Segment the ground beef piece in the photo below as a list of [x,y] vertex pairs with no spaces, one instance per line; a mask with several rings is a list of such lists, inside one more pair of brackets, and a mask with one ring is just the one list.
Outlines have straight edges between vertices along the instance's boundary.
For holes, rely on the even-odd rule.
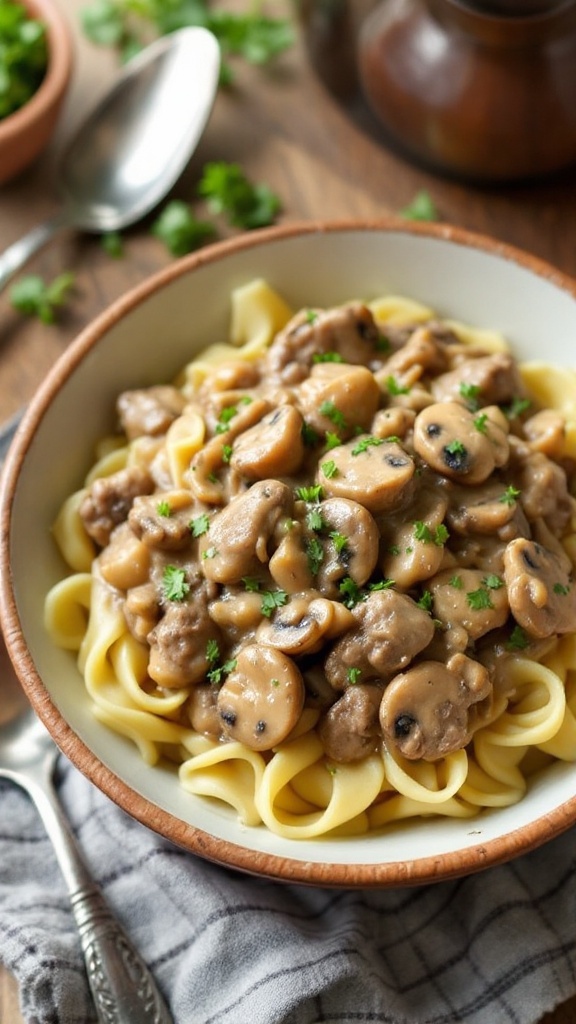
[[80,506],[79,513],[87,533],[93,538],[100,547],[105,547],[109,542],[111,533],[118,525],[126,520],[135,498],[141,495],[150,494],[154,488],[154,483],[148,471],[138,467],[129,467],[108,476],[95,480],[89,489]]

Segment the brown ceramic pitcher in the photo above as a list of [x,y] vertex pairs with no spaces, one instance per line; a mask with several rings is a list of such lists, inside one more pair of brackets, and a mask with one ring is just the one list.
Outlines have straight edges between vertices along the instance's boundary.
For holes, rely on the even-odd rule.
[[402,145],[406,153],[439,170],[461,178],[483,181],[501,181],[540,176],[576,163],[576,0],[381,0],[361,25],[357,46],[358,75],[367,102],[390,137]]

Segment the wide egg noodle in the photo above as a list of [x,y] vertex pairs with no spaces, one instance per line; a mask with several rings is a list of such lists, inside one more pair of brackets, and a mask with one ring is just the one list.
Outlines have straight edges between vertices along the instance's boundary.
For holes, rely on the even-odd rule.
[[[180,783],[187,792],[226,803],[250,827],[263,822],[271,831],[294,840],[329,834],[356,834],[385,827],[407,818],[434,815],[473,817],[480,808],[504,806],[521,798],[528,784],[524,769],[533,751],[546,763],[552,758],[576,759],[576,638],[564,637],[543,665],[523,657],[511,659],[508,667],[513,676],[515,696],[490,724],[478,730],[470,746],[437,762],[409,762],[385,749],[357,763],[329,763],[310,720],[304,718],[291,737],[265,756],[237,742],[219,743],[195,732],[181,713],[190,691],[186,688],[170,691],[149,687],[145,650],[128,632],[121,609],[89,571],[96,552],[77,511],[91,481],[148,458],[139,439],[127,445],[124,438],[103,438],[85,487],[64,502],[54,526],[54,538],[73,574],[53,587],[46,599],[46,627],[55,644],[78,653],[78,662],[97,719],[136,744],[144,760],[151,765],[163,759],[177,763]],[[278,330],[293,316],[293,309],[261,278],[233,292],[230,341],[214,344],[184,367],[176,382],[191,403],[208,372],[232,359],[255,360],[261,356]],[[190,458],[203,446],[205,424],[191,405],[169,430],[165,457],[175,486],[180,487]],[[545,377],[540,366],[524,371],[524,379],[537,399],[568,416],[567,451],[576,453],[576,381],[562,370],[550,391],[541,392]],[[428,307],[401,296],[385,296],[368,303],[380,326],[424,322],[435,315]],[[445,320],[461,342],[489,351],[503,351],[507,346],[500,334]],[[574,535],[563,542],[570,557],[576,554]]]

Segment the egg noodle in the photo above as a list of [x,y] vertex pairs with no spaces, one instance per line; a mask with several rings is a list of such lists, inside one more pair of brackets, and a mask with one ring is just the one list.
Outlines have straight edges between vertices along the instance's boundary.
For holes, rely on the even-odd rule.
[[[75,653],[96,719],[135,743],[146,764],[174,763],[182,788],[196,796],[219,800],[232,807],[245,826],[262,825],[281,836],[297,839],[327,835],[359,835],[411,817],[435,815],[472,819],[481,808],[504,807],[521,800],[531,775],[554,760],[576,760],[576,637],[570,633],[551,639],[539,661],[520,650],[506,659],[507,690],[496,696],[491,715],[463,747],[435,760],[408,759],[384,740],[362,759],[340,763],[327,756],[316,728],[322,708],[306,704],[295,727],[274,749],[261,751],[229,737],[226,741],[194,730],[184,712],[193,686],[171,688],[151,685],[148,669],[149,648],[129,631],[121,604],[93,567],[98,551],[78,511],[92,483],[140,460],[142,444],[116,435],[104,438],[84,486],[65,501],[54,525],[54,538],[71,573],[50,589],[45,602],[45,624],[54,644]],[[212,345],[186,365],[175,383],[189,403],[165,434],[165,454],[174,488],[182,488],[191,459],[205,444],[206,426],[194,406],[194,396],[213,369],[230,361],[257,361],[295,312],[263,280],[257,280],[233,292],[230,341]],[[558,410],[566,420],[563,456],[576,458],[576,374],[530,363],[521,367],[522,377],[536,406]],[[404,297],[389,296],[367,303],[379,326],[426,323],[437,318],[434,311]],[[462,343],[489,352],[507,351],[506,341],[496,333],[445,320],[441,321]],[[572,563],[576,555],[576,535],[573,522],[561,541]]]

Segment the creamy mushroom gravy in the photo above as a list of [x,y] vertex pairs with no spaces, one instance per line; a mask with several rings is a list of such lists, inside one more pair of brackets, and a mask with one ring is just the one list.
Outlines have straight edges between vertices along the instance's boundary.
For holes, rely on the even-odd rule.
[[[561,635],[576,633],[576,589],[573,585],[574,460],[566,454],[565,423],[558,411],[536,409],[512,355],[467,342],[444,321],[384,323],[368,305],[354,301],[336,309],[302,309],[279,330],[258,358],[217,361],[178,382],[121,393],[116,404],[123,455],[104,462],[75,500],[73,515],[84,542],[93,544],[92,585],[100,596],[91,615],[114,608],[117,634],[126,633],[135,662],[133,691],[99,714],[109,723],[132,736],[137,729],[126,708],[161,717],[181,732],[148,733],[162,753],[182,762],[191,755],[183,731],[209,739],[212,749],[234,743],[262,755],[262,764],[306,732],[313,732],[317,758],[334,770],[364,762],[435,764],[472,745],[473,736],[501,718],[522,688],[512,667],[521,657],[529,665],[554,653]],[[395,784],[385,775],[372,802],[388,798]],[[55,531],[64,548],[62,521]],[[309,810],[318,802],[305,792]]]

